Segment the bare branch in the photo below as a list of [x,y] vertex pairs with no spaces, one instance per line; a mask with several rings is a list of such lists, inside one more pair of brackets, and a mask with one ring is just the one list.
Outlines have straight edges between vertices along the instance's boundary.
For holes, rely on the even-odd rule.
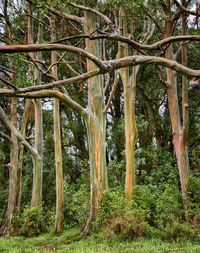
[[36,91],[53,88],[56,87],[61,87],[61,86],[69,84],[82,82],[87,79],[97,75],[101,72],[100,71],[99,69],[95,69],[95,70],[90,71],[78,76],[70,78],[65,80],[61,80],[46,84],[34,86],[27,87],[25,88],[19,88],[17,92],[16,92],[9,90],[4,89],[0,89],[0,95],[3,94],[6,96],[14,96],[17,94],[25,93],[30,92]]
[[39,155],[37,151],[37,150],[32,147],[31,146],[24,138],[21,134],[15,127],[8,118],[4,111],[3,110],[1,106],[0,107],[0,116],[4,123],[16,137],[20,142],[23,142],[24,146],[29,150],[34,157],[38,157]]
[[16,75],[17,73],[9,68],[3,67],[5,66],[0,65],[0,69],[1,69],[14,74]]
[[82,10],[89,11],[99,16],[100,17],[106,22],[109,27],[111,31],[115,31],[114,26],[112,22],[108,17],[96,10],[89,7],[84,6],[76,4],[77,3],[70,2],[69,4],[73,6]]
[[64,104],[68,106],[79,114],[84,117],[84,118],[88,116],[87,110],[85,109],[80,105],[74,101],[66,94],[64,94],[57,90],[41,90],[43,91],[29,92],[31,93],[21,94],[16,94],[17,97],[35,98],[42,98],[51,97],[56,98],[63,102]]
[[100,69],[105,70],[106,70],[108,66],[106,66],[104,62],[99,59],[99,58],[92,54],[87,52],[84,50],[83,49],[71,46],[59,44],[31,44],[27,45],[18,45],[4,46],[0,46],[0,53],[7,53],[9,54],[19,52],[28,52],[47,51],[58,50],[65,51],[69,51],[78,54],[87,58],[95,63]]
[[54,43],[61,42],[74,39],[83,38],[87,38],[91,40],[100,39],[109,39],[118,41],[123,42],[128,44],[132,47],[137,50],[139,49],[144,50],[158,50],[162,49],[162,47],[173,42],[184,41],[198,41],[200,40],[200,36],[193,35],[177,36],[172,36],[165,39],[159,41],[155,43],[150,45],[146,45],[139,43],[124,36],[122,36],[118,34],[102,33],[104,34],[94,36],[85,34],[81,35],[73,36],[64,38],[54,42],[51,43]]
[[168,68],[172,69],[180,73],[185,76],[192,77],[199,77],[200,75],[200,70],[194,70],[186,67],[179,63],[175,61],[160,57],[152,56],[143,56],[133,55],[135,56],[130,56],[123,58],[107,61],[106,62],[112,70],[117,69],[118,69],[129,66],[135,66],[145,64],[153,64],[167,67]]
[[177,6],[179,8],[183,11],[187,13],[192,15],[197,16],[197,15],[200,16],[200,14],[199,14],[194,11],[192,11],[188,9],[182,5],[176,0],[173,0],[173,1]]
[[27,14],[25,15],[34,19],[38,22],[46,26],[47,28],[49,25],[47,23],[29,14]]
[[1,132],[0,133],[0,137],[1,137],[9,141],[10,142],[12,142],[11,138],[7,135]]
[[144,8],[145,13],[149,16],[150,19],[152,19],[158,29],[162,35],[164,34],[163,30],[154,16],[145,9]]
[[8,87],[9,89],[10,87],[16,91],[18,90],[18,88],[8,81],[2,77],[0,75],[0,80],[5,83]]
[[114,93],[116,89],[118,81],[117,83],[117,81],[118,71],[115,71],[115,77],[114,82],[111,93],[110,94],[108,101],[103,111],[104,114],[107,113],[108,110],[110,105],[113,98]]
[[52,7],[49,7],[49,9],[52,13],[57,15],[58,16],[71,20],[75,21],[79,23],[83,24],[83,21],[84,19],[77,16],[72,15],[59,11],[56,9]]

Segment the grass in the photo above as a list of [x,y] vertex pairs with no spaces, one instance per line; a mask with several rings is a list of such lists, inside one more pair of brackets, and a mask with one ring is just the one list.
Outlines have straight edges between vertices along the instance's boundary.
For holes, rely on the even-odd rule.
[[67,230],[61,235],[55,235],[47,233],[41,235],[37,237],[28,238],[22,237],[8,237],[6,238],[0,237],[0,253],[37,253],[47,252],[70,253],[116,253],[120,252],[125,253],[188,253],[200,253],[200,242],[193,243],[191,242],[164,242],[160,240],[156,239],[152,239],[138,238],[132,241],[127,241],[113,240],[109,241],[103,240],[93,235],[89,236],[78,241],[72,241],[79,233],[78,229],[72,228],[74,229]]

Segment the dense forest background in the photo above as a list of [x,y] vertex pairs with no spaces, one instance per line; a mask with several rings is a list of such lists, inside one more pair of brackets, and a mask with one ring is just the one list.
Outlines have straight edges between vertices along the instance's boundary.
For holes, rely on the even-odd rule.
[[[1,235],[15,234],[32,235],[51,230],[58,232],[79,225],[83,234],[90,230],[92,221],[97,230],[105,230],[108,238],[116,234],[126,238],[143,235],[155,235],[166,239],[179,238],[198,238],[200,234],[200,120],[200,95],[199,74],[188,72],[173,64],[155,62],[161,58],[175,61],[192,69],[200,70],[199,17],[200,4],[195,1],[119,1],[43,1],[3,0],[0,4],[0,80],[0,104],[1,108],[0,121],[0,209]],[[180,36],[192,35],[186,39],[179,38],[159,46],[155,50],[147,47],[166,38]],[[122,59],[134,55],[141,57],[152,57],[150,61],[140,62],[140,57],[125,66]],[[119,66],[109,72],[105,61],[120,60]],[[46,84],[54,84],[46,89],[30,90],[29,87],[40,87]],[[58,81],[79,77],[88,71],[88,76],[62,83]],[[33,49],[28,45],[46,45],[41,49]],[[27,49],[22,49],[18,46],[12,48],[13,45],[27,45]],[[96,56],[101,62],[89,56],[85,51]],[[56,45],[68,45],[63,49],[56,49]],[[100,69],[100,75],[89,76]]]

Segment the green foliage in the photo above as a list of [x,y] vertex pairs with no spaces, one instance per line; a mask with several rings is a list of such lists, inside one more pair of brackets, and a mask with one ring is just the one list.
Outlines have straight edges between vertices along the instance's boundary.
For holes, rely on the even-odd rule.
[[198,209],[199,207],[200,209],[200,178],[197,178],[193,176],[190,176],[187,183],[187,189],[190,200],[190,202],[196,203],[195,204]]
[[28,205],[24,210],[22,216],[23,221],[23,225],[21,229],[21,234],[28,237],[30,236],[37,235],[43,230],[43,223],[44,219],[43,214],[43,209],[40,205],[40,207],[34,207],[30,208]]
[[126,206],[126,202],[122,192],[116,191],[114,192],[107,191],[103,192],[101,197],[100,206],[98,210],[97,225],[101,225],[103,221],[109,218],[110,219],[111,219],[122,214],[123,213]]
[[156,205],[155,196],[147,186],[136,186],[133,188],[132,197],[132,205],[134,209],[140,210],[144,212],[146,217],[149,221],[151,218],[151,217],[155,212]]
[[188,197],[186,205],[187,205],[186,214],[187,221],[191,223],[197,234],[199,234],[200,232],[200,191],[200,178],[196,178],[195,176],[190,176],[187,182],[187,189]]
[[117,156],[114,156],[114,159],[109,162],[108,167],[108,177],[109,185],[112,189],[117,188],[122,188],[124,187],[125,177],[125,167],[126,169],[125,160],[125,152],[123,151],[121,155],[122,157],[121,161],[118,161]]
[[167,223],[165,228],[163,232],[163,239],[165,240],[172,241],[170,240],[183,241],[187,241],[189,240],[194,241],[196,238],[195,232],[194,230],[189,223],[184,222],[180,222],[176,220],[175,220],[171,223]]
[[[100,206],[98,210],[98,216],[97,220],[95,224],[97,228],[101,231],[101,235],[105,236],[110,239],[117,236],[122,239],[127,239],[134,238],[140,236],[145,236],[150,237],[155,233],[154,229],[150,226],[148,222],[149,214],[146,206],[143,206],[143,209],[138,207],[142,201],[142,199],[145,196],[140,195],[135,202],[127,202],[123,196],[122,192],[111,192],[107,191],[102,194],[101,202],[100,200]],[[136,203],[139,205],[136,207]]]
[[81,185],[79,190],[75,192],[71,201],[70,206],[70,214],[74,219],[74,220],[78,222],[79,226],[83,226],[85,223],[88,217],[89,213],[89,206],[90,202],[89,200],[90,194],[89,189],[87,185],[83,184],[84,185]]
[[164,228],[167,223],[171,224],[176,220],[182,219],[181,218],[183,214],[183,207],[181,195],[180,190],[175,186],[167,184],[165,190],[158,199],[156,205],[156,220],[158,225],[161,229]]

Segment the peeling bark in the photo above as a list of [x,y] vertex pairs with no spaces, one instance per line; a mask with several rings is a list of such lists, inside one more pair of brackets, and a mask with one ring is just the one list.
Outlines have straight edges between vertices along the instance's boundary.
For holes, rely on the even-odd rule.
[[[106,166],[105,143],[105,116],[103,112],[104,106],[103,83],[102,76],[97,76],[88,80],[88,117],[86,117],[87,132],[88,136],[89,150],[90,172],[91,195],[90,200],[90,212],[88,220],[85,228],[82,234],[86,234],[90,228],[91,222],[95,221],[97,215],[97,211],[102,192],[108,189],[107,170]],[[96,16],[92,13],[85,11],[85,19],[87,22],[85,25],[85,33],[90,34],[96,29]],[[100,46],[99,41],[94,41],[86,40],[86,44],[87,50],[91,53],[95,55],[100,56]],[[88,72],[96,68],[93,62],[87,59],[87,66]]]
[[[41,101],[40,99],[36,99],[35,101],[34,99],[35,115],[35,148],[41,156],[34,160],[33,181],[33,186],[31,203],[31,207],[38,207],[43,204],[42,203],[42,186],[43,166],[43,127],[42,106]],[[36,86],[41,84],[41,74],[39,70],[35,68],[34,75],[34,83]],[[38,34],[37,43],[40,43],[42,39],[42,28],[40,23],[38,26]],[[41,61],[41,52],[37,52],[36,56],[36,60]]]
[[[56,177],[56,208],[55,229],[55,233],[59,233],[63,231],[64,221],[64,208],[63,187],[63,177],[62,156],[61,138],[60,123],[60,104],[59,99],[55,98],[54,101],[54,113],[53,111],[54,119],[54,139],[55,155]],[[51,30],[52,32],[51,39],[54,40],[56,39],[56,31],[55,18],[52,16],[50,21],[51,25]],[[52,51],[51,56],[51,64],[52,64],[56,63],[57,59],[55,51]],[[58,78],[57,73],[57,65],[52,66],[52,74],[56,79]]]

